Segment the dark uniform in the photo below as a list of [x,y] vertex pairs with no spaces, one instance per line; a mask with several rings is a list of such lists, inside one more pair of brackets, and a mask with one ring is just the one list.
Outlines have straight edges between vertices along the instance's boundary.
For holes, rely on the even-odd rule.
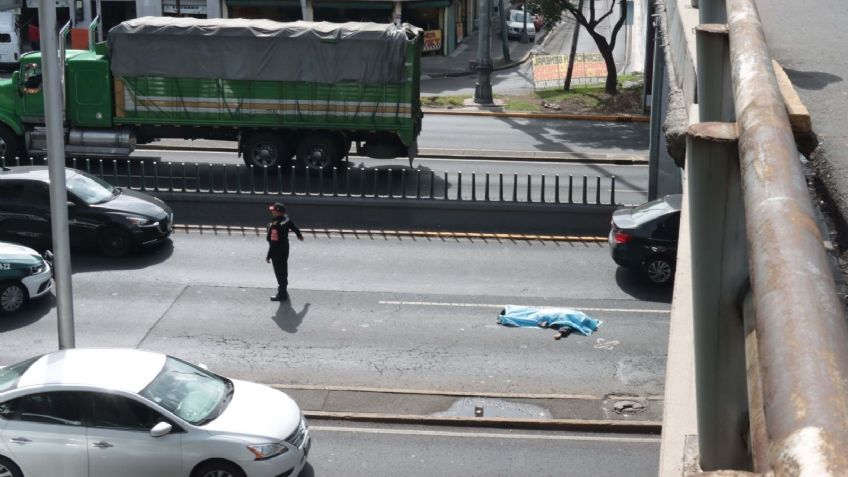
[[287,262],[289,254],[289,246],[288,235],[289,231],[293,231],[298,238],[302,241],[302,235],[298,227],[285,215],[275,217],[268,225],[266,237],[269,244],[266,259],[271,260],[278,284],[278,290],[277,295],[271,299],[286,300],[288,297],[287,290],[288,278],[288,271]]

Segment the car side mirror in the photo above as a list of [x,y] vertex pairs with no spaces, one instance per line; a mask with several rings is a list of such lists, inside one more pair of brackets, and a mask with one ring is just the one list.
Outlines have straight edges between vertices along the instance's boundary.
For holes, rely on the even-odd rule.
[[173,430],[172,425],[163,421],[156,424],[150,431],[150,435],[155,438],[161,437],[168,434]]
[[67,201],[67,206],[70,207],[74,207],[76,204],[72,201]]
[[202,363],[198,363],[198,367],[206,371],[208,371],[208,366],[206,364]]

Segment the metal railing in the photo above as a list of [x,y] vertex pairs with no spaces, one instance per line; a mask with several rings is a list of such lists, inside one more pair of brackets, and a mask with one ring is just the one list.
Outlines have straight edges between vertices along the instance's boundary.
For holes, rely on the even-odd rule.
[[[256,168],[239,164],[184,163],[105,159],[84,159],[70,158],[65,162],[68,166],[97,176],[116,186],[151,192],[175,192],[237,195],[258,194],[285,196],[332,197],[509,203],[600,205],[616,205],[616,177],[531,174],[440,172],[428,169],[341,167],[315,170],[296,166]],[[45,163],[43,159],[30,157],[23,160],[17,158],[5,162],[7,166],[37,165]]]
[[692,260],[692,288],[700,465],[705,471],[732,470],[779,476],[848,476],[848,461],[843,450],[848,448],[848,327],[816,218],[754,0],[699,0],[701,25],[697,30],[699,124],[690,126],[687,150],[688,185]]

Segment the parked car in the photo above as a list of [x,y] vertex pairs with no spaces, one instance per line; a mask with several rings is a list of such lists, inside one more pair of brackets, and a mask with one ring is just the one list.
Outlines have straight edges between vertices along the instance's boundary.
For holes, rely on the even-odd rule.
[[[51,266],[48,261],[34,250],[14,243],[0,242],[0,314],[14,312],[20,309],[30,300],[46,295],[52,287],[52,275]],[[4,475],[0,471],[0,476]]]
[[609,242],[612,257],[616,263],[623,267],[638,270],[651,282],[657,284],[667,284],[672,282],[674,276],[680,220],[681,195],[673,194],[633,207],[618,209],[613,214]]
[[[75,169],[66,168],[69,232],[71,245],[76,247],[95,246],[108,256],[117,257],[125,255],[137,247],[159,243],[168,238],[172,231],[173,212],[163,201],[144,193],[112,186],[107,182],[97,177]],[[3,169],[0,173],[0,239],[24,243],[38,247],[49,247],[51,242],[51,232],[48,171],[46,166],[30,166]]]
[[[524,28],[524,10],[511,10],[507,22],[507,36],[510,38],[517,38],[521,36],[522,31]],[[531,41],[535,41],[536,29],[533,22],[533,15],[528,13],[527,16],[527,33],[528,37]]]
[[67,349],[28,359],[0,370],[0,475],[14,477],[30,476],[121,477],[161,476],[176,477],[249,477],[297,476],[304,466],[311,443],[308,425],[296,403],[284,393],[262,385],[226,378],[176,358],[156,353],[131,349]]

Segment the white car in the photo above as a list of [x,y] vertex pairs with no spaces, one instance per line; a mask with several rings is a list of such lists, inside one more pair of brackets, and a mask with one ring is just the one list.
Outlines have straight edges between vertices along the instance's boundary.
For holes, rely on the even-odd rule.
[[[516,38],[521,36],[522,31],[524,28],[524,10],[510,10],[507,22],[507,35],[511,38]],[[527,33],[528,37],[531,41],[535,41],[536,31],[534,24],[534,16],[528,12],[527,17]]]
[[311,442],[308,426],[297,404],[286,394],[263,385],[225,378],[173,357],[151,352],[127,349],[69,349],[40,356],[0,369],[0,476],[131,477],[141,476],[228,477],[296,477],[304,467]]
[[[28,301],[48,294],[52,287],[52,271],[49,263],[33,249],[13,243],[0,241],[0,314],[16,312],[25,305]],[[4,477],[1,473],[0,477]]]

